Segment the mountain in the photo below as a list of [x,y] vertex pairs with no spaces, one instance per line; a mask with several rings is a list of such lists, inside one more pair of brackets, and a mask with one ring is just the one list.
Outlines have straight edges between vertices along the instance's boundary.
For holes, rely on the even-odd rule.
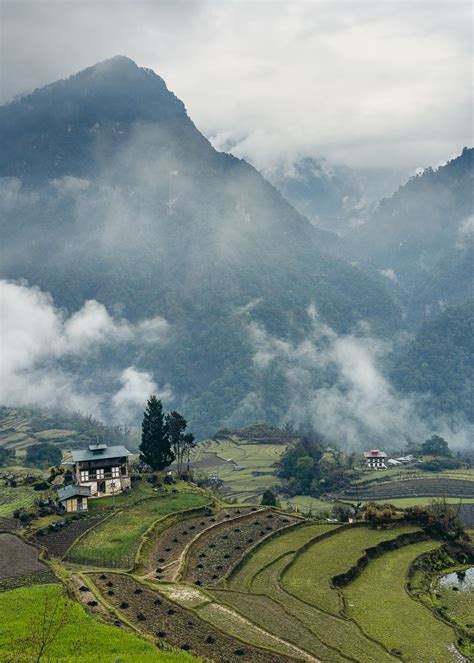
[[[203,435],[229,423],[238,424],[253,422],[251,408],[246,421],[233,421],[232,416],[255,386],[254,345],[248,330],[250,323],[260,325],[276,338],[299,340],[310,326],[308,307],[314,303],[321,318],[337,332],[347,332],[362,321],[370,323],[373,334],[388,334],[401,325],[400,312],[383,285],[349,264],[326,254],[334,236],[311,225],[249,163],[216,151],[191,121],[182,102],[169,91],[161,77],[120,55],[0,107],[0,202],[3,245],[1,275],[5,279],[24,279],[52,295],[55,305],[70,314],[81,308],[85,300],[95,299],[118,319],[135,325],[156,315],[165,318],[170,328],[166,344],[123,344],[95,357],[84,372],[87,384],[95,380],[106,384],[113,367],[131,366],[151,373],[160,384],[171,384],[175,405],[189,415],[195,432]],[[269,406],[266,413],[271,424],[285,415]]]
[[474,212],[472,191],[474,175],[473,163],[474,149],[465,148],[461,155],[436,170],[429,168],[400,187],[392,197],[382,200],[375,211],[362,226],[355,229],[346,236],[347,243],[359,259],[388,274],[397,282],[404,293],[404,299],[410,319],[417,320],[435,317],[448,305],[458,305],[472,297],[472,270],[474,223]]
[[443,413],[450,415],[464,414],[469,421],[474,421],[473,399],[474,389],[474,302],[470,301],[460,306],[449,308],[433,320],[427,321],[422,325],[415,338],[396,358],[392,372],[393,382],[400,390],[407,393],[430,394],[430,399],[424,404],[428,415]]
[[289,167],[283,165],[266,174],[269,180],[298,211],[304,215],[317,227],[343,235],[350,230],[364,223],[380,199],[390,195],[396,190],[403,178],[403,173],[386,169],[355,169],[345,166],[332,164],[323,159],[307,157],[298,160]]

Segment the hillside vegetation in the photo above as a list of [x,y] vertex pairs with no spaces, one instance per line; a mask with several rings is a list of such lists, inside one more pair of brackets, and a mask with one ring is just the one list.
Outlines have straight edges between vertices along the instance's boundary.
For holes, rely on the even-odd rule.
[[118,427],[108,426],[101,422],[77,413],[59,411],[51,409],[15,408],[0,406],[0,445],[16,453],[23,451],[29,447],[43,443],[52,444],[61,448],[85,447],[97,441],[97,436],[110,444],[126,444],[130,446],[131,436]]

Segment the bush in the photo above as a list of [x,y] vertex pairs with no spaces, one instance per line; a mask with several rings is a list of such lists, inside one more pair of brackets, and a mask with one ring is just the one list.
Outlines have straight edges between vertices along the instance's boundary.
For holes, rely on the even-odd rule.
[[276,506],[277,502],[275,494],[270,490],[268,488],[263,494],[261,500],[261,504],[265,506]]

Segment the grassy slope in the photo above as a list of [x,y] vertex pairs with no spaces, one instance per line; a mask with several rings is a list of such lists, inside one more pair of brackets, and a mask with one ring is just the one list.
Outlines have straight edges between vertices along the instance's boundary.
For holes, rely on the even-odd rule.
[[413,560],[421,554],[436,547],[436,543],[428,541],[408,546],[386,554],[371,562],[361,575],[344,590],[351,615],[359,622],[366,632],[383,642],[391,649],[399,650],[403,655],[403,660],[412,663],[447,663],[458,660],[447,648],[456,640],[454,631],[448,626],[433,617],[430,611],[419,602],[409,597],[405,590],[406,574]]
[[385,540],[393,538],[404,532],[415,531],[415,527],[401,527],[389,530],[372,530],[364,527],[346,530],[332,537],[316,543],[301,553],[282,575],[282,586],[289,592],[302,600],[338,616],[340,609],[340,601],[338,592],[330,586],[330,581],[333,576],[349,569],[363,553],[365,549]]
[[[129,632],[101,623],[88,614],[78,603],[67,601],[67,610],[71,620],[60,633],[56,641],[48,652],[48,656],[57,661],[84,663],[115,663],[119,661],[126,663],[139,663],[143,661],[155,661],[159,663],[190,663],[197,660],[188,654],[160,652],[150,643]],[[15,646],[15,641],[28,636],[33,623],[40,618],[46,594],[51,598],[64,590],[58,585],[26,587],[6,592],[0,593],[0,613],[2,617],[2,629],[0,629],[0,660],[18,663],[33,660],[31,654],[25,646],[19,643]]]
[[0,488],[0,517],[7,517],[12,516],[15,510],[21,508],[29,509],[33,504],[35,500],[41,497],[41,493],[34,491],[31,487],[25,486],[20,486],[13,488],[2,486]]
[[127,509],[116,513],[96,528],[91,531],[74,546],[68,558],[72,561],[84,563],[127,567],[132,565],[133,557],[139,543],[140,537],[153,522],[169,514],[185,509],[202,506],[210,499],[201,493],[181,492],[160,497],[143,500]]
[[19,457],[23,457],[27,447],[44,442],[50,443],[62,447],[85,447],[89,444],[95,442],[97,433],[103,439],[108,440],[110,444],[133,444],[131,437],[122,433],[116,428],[108,426],[77,413],[65,412],[58,412],[48,409],[22,408],[11,408],[0,405],[0,445],[15,451]]

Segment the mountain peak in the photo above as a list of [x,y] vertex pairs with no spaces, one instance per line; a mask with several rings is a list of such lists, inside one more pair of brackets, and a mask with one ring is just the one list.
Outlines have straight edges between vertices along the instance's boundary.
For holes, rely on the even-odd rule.
[[1,122],[7,131],[9,124],[13,124],[23,132],[44,132],[46,127],[53,125],[57,129],[60,124],[66,128],[73,125],[80,126],[93,126],[95,122],[104,123],[172,120],[179,118],[189,121],[184,104],[168,89],[164,80],[150,69],[138,67],[132,59],[121,54],[87,68],[65,79],[57,81],[0,107]]

